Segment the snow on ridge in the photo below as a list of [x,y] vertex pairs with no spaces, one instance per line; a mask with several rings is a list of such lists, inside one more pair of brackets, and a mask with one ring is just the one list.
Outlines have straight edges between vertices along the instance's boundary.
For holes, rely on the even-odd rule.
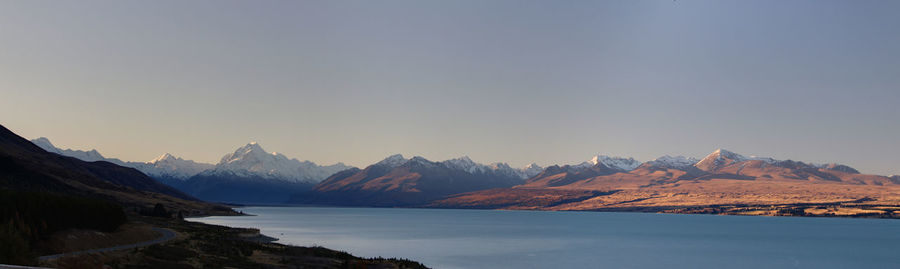
[[492,174],[526,179],[539,173],[544,169],[534,164],[530,165],[520,169],[512,167],[506,163],[498,162],[487,164],[477,163],[467,156],[463,156],[442,161],[436,162],[432,161],[420,156],[415,156],[409,159],[404,158],[401,154],[394,154],[372,165],[380,165],[394,168],[411,162],[426,166],[439,165],[452,169],[463,171],[472,174]]
[[85,161],[107,161],[119,165],[134,168],[152,177],[169,177],[183,180],[212,167],[212,164],[199,163],[192,161],[178,158],[168,153],[166,153],[148,162],[126,162],[113,158],[107,158],[94,149],[88,151],[67,149],[63,150],[56,147],[45,137],[40,137],[31,141],[47,151],[62,155],[72,157]]
[[545,168],[541,167],[541,166],[536,164],[535,162],[524,167],[518,170],[522,172],[523,178],[530,178],[535,176],[541,173]]
[[683,168],[691,166],[699,162],[700,160],[696,158],[690,157],[680,156],[674,156],[665,155],[647,163],[659,166],[670,168]]
[[57,147],[50,142],[50,140],[45,137],[40,137],[35,139],[31,140],[32,143],[45,150],[45,151],[79,159],[85,161],[91,162],[98,161],[105,161],[121,165],[126,163],[122,161],[114,158],[107,158],[94,149],[88,151],[69,149],[62,149]]
[[399,154],[395,154],[389,156],[382,160],[374,164],[377,165],[383,165],[391,167],[395,167],[399,166],[408,161],[403,155]]
[[590,161],[594,166],[601,163],[611,168],[628,171],[634,170],[643,163],[634,159],[635,158],[612,157],[604,155],[595,155]]
[[486,165],[480,164],[473,161],[467,156],[463,156],[458,158],[450,159],[440,162],[448,167],[465,171],[469,173],[483,173],[487,171],[492,169]]
[[605,155],[596,155],[588,161],[573,165],[570,166],[572,169],[579,170],[585,169],[601,164],[610,168],[619,170],[628,171],[634,170],[642,164],[642,162],[638,161],[631,157],[627,158],[621,157],[613,157]]
[[750,156],[749,157],[720,148],[713,152],[708,155],[697,163],[698,165],[702,163],[708,163],[712,162],[718,165],[729,165],[735,163],[746,161],[755,160],[762,161],[770,164],[775,163],[780,161],[773,158],[768,157]]
[[130,164],[135,168],[150,176],[158,178],[163,177],[185,180],[192,176],[214,167],[214,164],[203,163],[199,163],[192,160],[186,160],[168,153],[166,153],[150,161],[143,163],[131,162]]

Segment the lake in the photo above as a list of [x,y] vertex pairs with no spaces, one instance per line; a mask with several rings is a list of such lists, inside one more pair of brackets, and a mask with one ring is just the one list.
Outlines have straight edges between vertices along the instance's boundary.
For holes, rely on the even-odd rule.
[[190,220],[227,226],[259,228],[263,234],[279,238],[280,243],[304,246],[318,245],[364,257],[401,257],[421,262],[432,268],[737,268],[900,268],[900,221],[887,219],[863,219],[687,215],[640,213],[518,211],[434,209],[303,207],[247,207],[238,209],[255,216],[194,218]]

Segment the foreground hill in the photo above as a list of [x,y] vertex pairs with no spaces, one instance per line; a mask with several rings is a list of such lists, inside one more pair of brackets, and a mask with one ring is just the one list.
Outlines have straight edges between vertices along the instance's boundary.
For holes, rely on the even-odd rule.
[[0,125],[0,188],[19,191],[53,192],[79,196],[98,198],[114,201],[127,207],[151,207],[159,202],[168,208],[183,211],[187,214],[208,214],[212,212],[223,213],[229,212],[230,209],[199,201],[191,196],[155,180],[132,168],[124,167],[104,161],[88,162],[46,151]]
[[[860,174],[856,169],[840,164],[815,165],[796,161],[756,157],[748,157],[725,150],[717,150],[700,160],[678,157],[665,157],[645,163],[630,171],[612,168],[602,162],[591,166],[552,166],[522,185],[511,188],[479,191],[456,195],[429,203],[431,207],[533,209],[548,210],[605,210],[632,211],[777,215],[850,215],[892,217],[900,217],[900,177]],[[535,197],[541,197],[541,203],[535,203]]]
[[533,166],[522,169],[515,169],[501,163],[486,165],[476,163],[467,157],[463,157],[440,162],[433,162],[421,157],[405,158],[401,155],[394,155],[363,169],[349,169],[335,174],[315,186],[312,191],[295,196],[290,202],[295,203],[364,206],[405,206],[421,204],[449,195],[485,189],[510,187],[524,183],[524,178],[534,171]]

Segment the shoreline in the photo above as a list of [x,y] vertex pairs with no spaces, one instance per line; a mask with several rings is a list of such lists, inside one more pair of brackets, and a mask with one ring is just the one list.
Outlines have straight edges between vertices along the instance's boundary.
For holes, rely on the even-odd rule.
[[[577,210],[568,210],[533,208],[499,207],[455,207],[433,206],[397,206],[393,207],[383,206],[364,206],[354,205],[350,206],[334,205],[303,204],[255,205],[243,205],[235,208],[257,207],[290,208],[302,207],[313,208],[334,208],[387,209],[395,208],[400,209],[434,209],[504,211],[533,211],[556,212],[604,212],[627,213],[651,213],[681,215],[711,215],[734,216],[783,217],[832,218],[864,219],[900,219],[900,214],[896,213],[890,214],[858,214],[850,215],[828,214],[802,214],[790,209],[803,208],[818,208],[822,207],[839,208],[851,208],[860,209],[876,207],[895,207],[900,211],[900,206],[875,204],[862,206],[846,205],[846,203],[860,202],[858,199],[852,201],[824,203],[796,203],[774,204],[769,205],[763,204],[756,205],[752,204],[722,204],[679,206],[648,206],[614,207]],[[778,214],[745,214],[761,210],[761,209],[774,210],[785,210]],[[245,213],[241,215],[225,215],[193,216],[189,218],[229,216],[257,216]]]

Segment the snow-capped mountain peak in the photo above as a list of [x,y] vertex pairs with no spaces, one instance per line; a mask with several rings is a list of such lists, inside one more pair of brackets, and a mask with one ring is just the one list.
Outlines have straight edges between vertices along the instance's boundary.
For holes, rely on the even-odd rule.
[[535,163],[532,163],[518,170],[522,171],[521,172],[523,176],[523,178],[530,178],[534,176],[543,172],[544,168]]
[[720,148],[713,152],[710,156],[714,156],[718,158],[723,158],[732,159],[738,161],[742,161],[747,160],[747,157],[746,157],[742,155],[728,150],[722,149]]
[[207,175],[219,174],[226,175],[231,175],[239,177],[259,177],[263,178],[297,182],[307,182],[314,183],[320,181],[337,172],[351,167],[340,163],[328,166],[321,166],[309,161],[301,161],[289,158],[282,154],[274,152],[270,153],[265,151],[257,142],[251,142],[222,157],[219,163],[211,170],[203,173]]
[[395,154],[390,156],[389,156],[384,159],[383,160],[376,163],[375,165],[381,165],[391,167],[397,167],[408,161],[409,160],[405,158],[400,154]]
[[707,170],[712,170],[735,163],[740,162],[747,160],[745,156],[726,150],[720,148],[711,153],[705,157],[695,164],[699,168]]
[[723,149],[718,149],[702,159],[694,165],[694,166],[704,170],[712,170],[736,163],[752,160],[762,161],[770,164],[778,162],[778,160],[772,158],[766,157],[751,156],[749,157],[739,154]]
[[264,150],[257,142],[251,142],[239,148],[232,153],[227,154],[221,159],[219,165],[234,162],[261,162],[269,156],[277,157],[282,155],[275,153],[269,153]]
[[592,165],[603,164],[608,167],[615,169],[630,171],[635,169],[643,163],[632,158],[612,157],[604,155],[596,155],[589,161]]
[[164,153],[164,154],[152,160],[148,161],[148,163],[157,163],[171,161],[175,161],[181,159],[179,158],[178,158],[169,153]]

